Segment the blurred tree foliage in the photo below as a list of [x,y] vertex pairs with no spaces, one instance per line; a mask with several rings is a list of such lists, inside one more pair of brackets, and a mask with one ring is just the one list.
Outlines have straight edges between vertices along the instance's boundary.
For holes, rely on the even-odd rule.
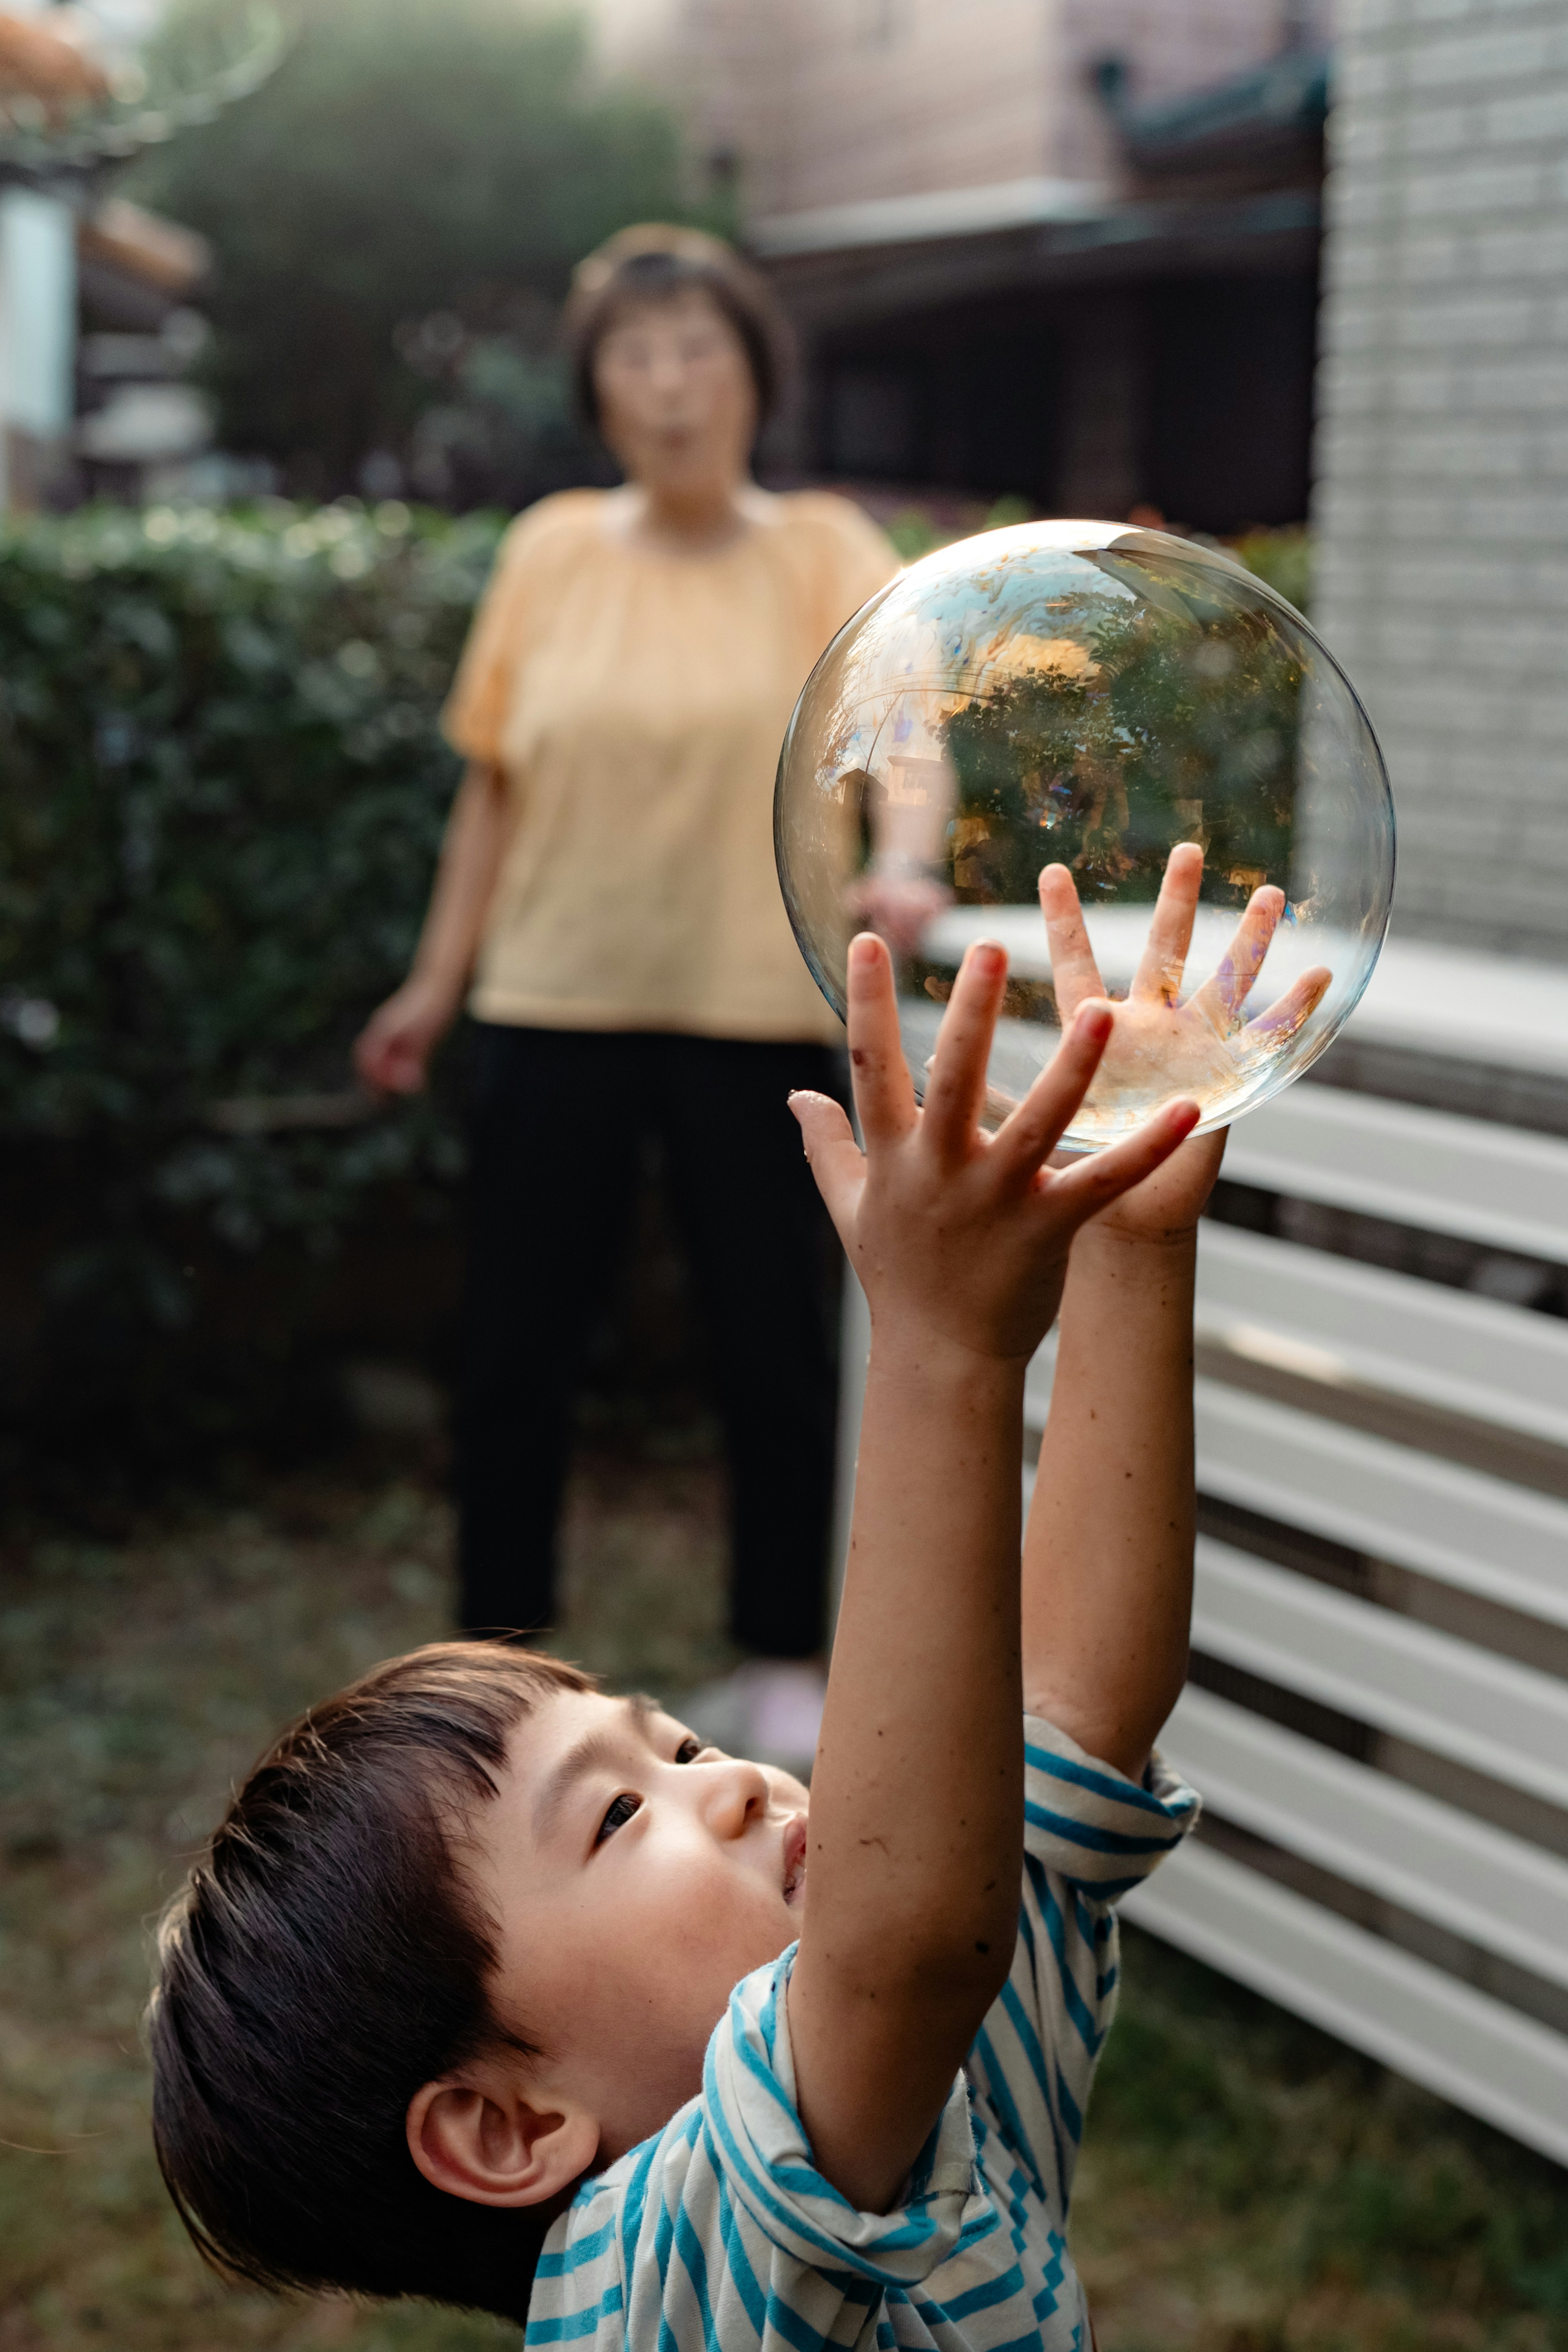
[[[573,263],[616,227],[639,217],[691,217],[676,121],[653,97],[594,77],[584,25],[570,14],[539,16],[512,0],[292,0],[300,34],[284,64],[258,95],[155,153],[130,183],[132,192],[209,236],[218,256],[217,283],[204,302],[216,331],[209,371],[227,447],[279,462],[291,492],[312,498],[391,486],[389,458],[403,463],[419,491],[460,504],[493,499],[512,505],[593,469],[596,455],[574,426],[549,332]],[[177,0],[160,39],[186,54],[216,37],[236,0]]]
[[[395,1194],[401,1218],[443,1225],[459,1148],[441,1095],[377,1110],[354,1097],[346,1051],[359,1023],[406,967],[458,766],[437,733],[437,714],[498,536],[497,520],[420,518],[400,504],[302,510],[279,504],[247,512],[87,510],[64,520],[13,521],[0,539],[0,1112],[6,1213],[0,1253],[13,1422],[39,1405],[39,1381],[79,1420],[119,1416],[130,1446],[176,1451],[193,1430],[237,1427],[259,1408],[233,1389],[288,1375],[308,1307],[297,1286]],[[203,1317],[246,1265],[273,1272],[230,1319],[241,1338],[225,1351]]]

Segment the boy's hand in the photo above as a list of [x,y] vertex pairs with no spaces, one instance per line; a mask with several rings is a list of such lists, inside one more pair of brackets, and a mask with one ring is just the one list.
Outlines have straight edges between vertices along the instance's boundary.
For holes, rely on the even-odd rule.
[[1103,1236],[1133,1243],[1173,1244],[1190,1242],[1218,1175],[1229,1130],[1222,1129],[1188,1139],[1149,1176],[1093,1219],[1084,1238]]
[[[1142,959],[1126,1001],[1116,1005],[1113,1032],[1100,1075],[1101,1097],[1121,1083],[1141,1089],[1153,1063],[1174,1083],[1209,1095],[1230,1088],[1242,1073],[1273,1057],[1309,1019],[1331,982],[1330,969],[1318,965],[1300,974],[1277,1001],[1248,1022],[1243,1011],[1286,907],[1284,892],[1270,885],[1254,890],[1225,957],[1210,979],[1183,1003],[1179,993],[1202,882],[1204,854],[1196,844],[1178,844],[1170,853]],[[1105,992],[1070,872],[1059,864],[1044,868],[1037,886],[1049,940],[1054,991],[1064,1031],[1080,1004],[1104,997]]]
[[1058,1311],[1073,1234],[1166,1161],[1200,1117],[1194,1102],[1171,1102],[1132,1137],[1058,1172],[1045,1164],[1085,1094],[1112,1029],[1112,1009],[1102,1001],[1079,1003],[1057,1055],[994,1136],[979,1128],[987,1058],[1007,974],[1005,951],[987,942],[967,951],[942,1024],[923,1110],[919,1108],[900,1046],[892,967],[882,941],[863,934],[851,944],[848,963],[848,1029],[856,1101],[866,1149],[859,1150],[841,1108],[815,1094],[792,1097],[818,1185],[868,1297],[880,1349],[946,1351],[1022,1365],[1033,1354]]

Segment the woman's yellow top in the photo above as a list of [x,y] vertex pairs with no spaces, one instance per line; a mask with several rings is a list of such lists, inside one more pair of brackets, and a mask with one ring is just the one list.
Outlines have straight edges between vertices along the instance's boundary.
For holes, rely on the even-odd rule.
[[898,568],[889,542],[856,506],[831,494],[804,493],[768,499],[738,537],[715,553],[689,557],[640,546],[613,527],[612,492],[581,490],[546,498],[510,526],[472,628],[443,719],[449,740],[471,760],[499,763],[509,781],[514,820],[480,944],[469,1009],[483,1021],[557,1028],[668,1030],[735,1039],[837,1039],[842,1033],[803,964],[782,902],[772,848],[772,794],[782,740],[800,687],[835,632]]

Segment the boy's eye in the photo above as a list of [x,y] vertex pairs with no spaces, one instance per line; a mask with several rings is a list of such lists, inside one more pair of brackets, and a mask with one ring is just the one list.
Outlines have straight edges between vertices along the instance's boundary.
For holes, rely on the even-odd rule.
[[687,1764],[694,1761],[703,1753],[702,1743],[693,1737],[688,1736],[681,1741],[675,1754],[674,1761],[678,1764]]
[[601,1843],[633,1817],[639,1809],[642,1801],[638,1796],[622,1792],[612,1801],[600,1825],[595,1844]]

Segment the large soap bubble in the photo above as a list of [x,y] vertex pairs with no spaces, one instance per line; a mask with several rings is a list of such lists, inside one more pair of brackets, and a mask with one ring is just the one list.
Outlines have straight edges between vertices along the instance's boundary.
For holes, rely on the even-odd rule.
[[947,993],[968,942],[994,938],[1008,950],[1010,981],[989,1065],[988,1120],[1004,1118],[1053,1053],[1077,1003],[1090,993],[1117,1000],[1116,1024],[1100,1072],[1066,1139],[1083,1148],[1110,1142],[1177,1094],[1199,1099],[1204,1129],[1222,1126],[1278,1091],[1323,1052],[1364,991],[1386,929],[1394,872],[1394,818],[1385,770],[1367,718],[1338,664],[1287,601],[1224,554],[1157,531],[1075,521],[1026,524],[942,549],[907,570],[847,624],[817,664],[797,704],[782,756],[774,811],[778,869],[798,941],[824,994],[843,1015],[847,940],[858,928],[880,929],[895,951],[905,1052],[921,1089]]

